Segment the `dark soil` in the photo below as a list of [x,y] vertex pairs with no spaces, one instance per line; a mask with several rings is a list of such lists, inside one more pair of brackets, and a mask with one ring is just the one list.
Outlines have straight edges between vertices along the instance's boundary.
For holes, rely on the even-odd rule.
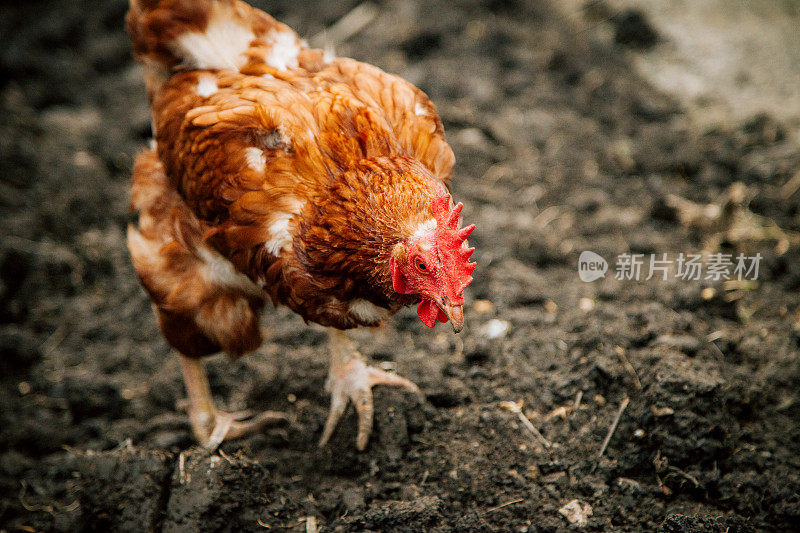
[[[137,282],[124,245],[131,161],[151,135],[141,70],[131,59],[123,24],[127,1],[50,0],[0,4],[0,207],[0,531],[304,530],[310,516],[325,530],[456,530],[555,531],[573,528],[559,510],[574,498],[592,507],[586,530],[731,532],[800,529],[800,332],[798,322],[800,255],[795,244],[783,248],[770,239],[716,239],[722,251],[764,255],[758,285],[742,287],[699,281],[616,281],[611,270],[604,280],[583,284],[576,269],[579,252],[590,249],[609,259],[623,252],[670,254],[703,250],[715,229],[685,225],[669,194],[703,204],[716,201],[736,182],[747,186],[748,209],[792,233],[800,230],[796,198],[780,187],[800,170],[794,125],[763,115],[743,123],[698,131],[674,99],[651,88],[632,68],[634,49],[654,45],[658,31],[636,13],[592,23],[582,32],[545,1],[382,2],[377,20],[337,50],[402,75],[425,90],[438,105],[458,161],[453,193],[466,204],[465,219],[479,227],[471,238],[479,268],[468,293],[466,331],[456,338],[445,326],[428,331],[409,308],[377,334],[362,333],[363,352],[376,362],[389,360],[427,394],[423,404],[396,390],[376,390],[377,428],[367,452],[355,452],[352,408],[328,448],[316,446],[328,408],[324,334],[284,309],[266,312],[267,342],[258,352],[235,363],[220,357],[209,362],[211,384],[223,407],[284,410],[292,417],[289,426],[228,444],[211,456],[195,446],[179,404],[184,394],[178,363],[159,333],[147,298]],[[346,14],[356,3],[279,1],[261,5],[305,35],[314,35]],[[523,400],[526,417],[554,444],[548,450],[499,402]],[[602,457],[597,454],[625,397],[631,398]],[[506,334],[490,338],[486,324],[494,318],[508,323]]]

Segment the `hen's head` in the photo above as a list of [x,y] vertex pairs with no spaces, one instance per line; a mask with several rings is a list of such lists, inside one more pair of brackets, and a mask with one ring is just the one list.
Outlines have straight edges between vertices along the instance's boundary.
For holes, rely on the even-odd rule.
[[466,247],[466,238],[474,229],[475,225],[459,228],[459,215],[464,205],[460,203],[451,209],[451,196],[444,192],[433,198],[431,206],[434,219],[421,224],[409,238],[397,245],[390,260],[393,288],[397,293],[418,295],[422,300],[416,309],[420,318],[428,327],[433,327],[438,320],[444,323],[450,320],[456,333],[463,328],[463,290],[472,280],[471,275],[477,265],[468,261],[475,249]]

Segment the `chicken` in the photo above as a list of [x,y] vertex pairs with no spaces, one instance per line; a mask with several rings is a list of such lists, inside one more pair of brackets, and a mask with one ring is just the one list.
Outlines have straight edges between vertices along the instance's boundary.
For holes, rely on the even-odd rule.
[[462,204],[453,205],[447,186],[455,162],[434,105],[422,91],[400,78],[369,65],[308,48],[290,28],[242,2],[233,0],[132,0],[126,20],[136,58],[144,64],[146,86],[153,113],[154,146],[137,157],[133,172],[132,209],[139,211],[138,227],[128,227],[128,245],[136,272],[153,302],[160,330],[180,356],[189,402],[189,417],[196,439],[212,449],[224,441],[284,420],[283,414],[269,411],[247,421],[214,408],[201,358],[222,351],[236,358],[259,347],[262,341],[258,318],[267,299],[329,329],[331,365],[326,387],[331,392],[331,409],[319,444],[327,443],[351,399],[358,414],[357,448],[365,449],[373,424],[372,386],[387,385],[419,391],[407,378],[367,366],[344,331],[358,326],[377,326],[404,306],[416,303],[419,317],[428,327],[449,320],[457,333],[463,326],[463,292],[475,267],[466,239],[475,226],[459,227]]

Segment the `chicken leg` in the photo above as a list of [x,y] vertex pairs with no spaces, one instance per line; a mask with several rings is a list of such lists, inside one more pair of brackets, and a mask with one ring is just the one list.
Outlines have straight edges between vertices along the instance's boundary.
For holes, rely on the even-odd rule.
[[287,417],[283,413],[272,411],[266,411],[248,420],[243,420],[235,413],[226,413],[216,409],[210,390],[203,362],[199,359],[187,357],[179,353],[189,401],[188,413],[193,432],[198,441],[209,450],[215,450],[225,439],[232,439],[256,432],[266,427],[276,425],[285,421]]
[[331,393],[331,407],[319,445],[324,446],[328,442],[345,411],[349,400],[353,400],[358,416],[358,430],[356,444],[358,450],[363,451],[369,439],[373,425],[374,406],[372,388],[377,385],[385,385],[402,387],[416,393],[420,392],[418,386],[409,380],[398,375],[366,365],[361,355],[343,331],[330,329],[330,340],[331,364],[325,389]]

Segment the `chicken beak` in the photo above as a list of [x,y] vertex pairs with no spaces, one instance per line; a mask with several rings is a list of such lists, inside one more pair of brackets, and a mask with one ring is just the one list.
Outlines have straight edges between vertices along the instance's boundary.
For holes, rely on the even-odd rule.
[[440,309],[447,317],[451,323],[455,333],[459,333],[463,328],[464,319],[463,312],[463,305],[451,305],[447,303],[437,303],[437,304]]

